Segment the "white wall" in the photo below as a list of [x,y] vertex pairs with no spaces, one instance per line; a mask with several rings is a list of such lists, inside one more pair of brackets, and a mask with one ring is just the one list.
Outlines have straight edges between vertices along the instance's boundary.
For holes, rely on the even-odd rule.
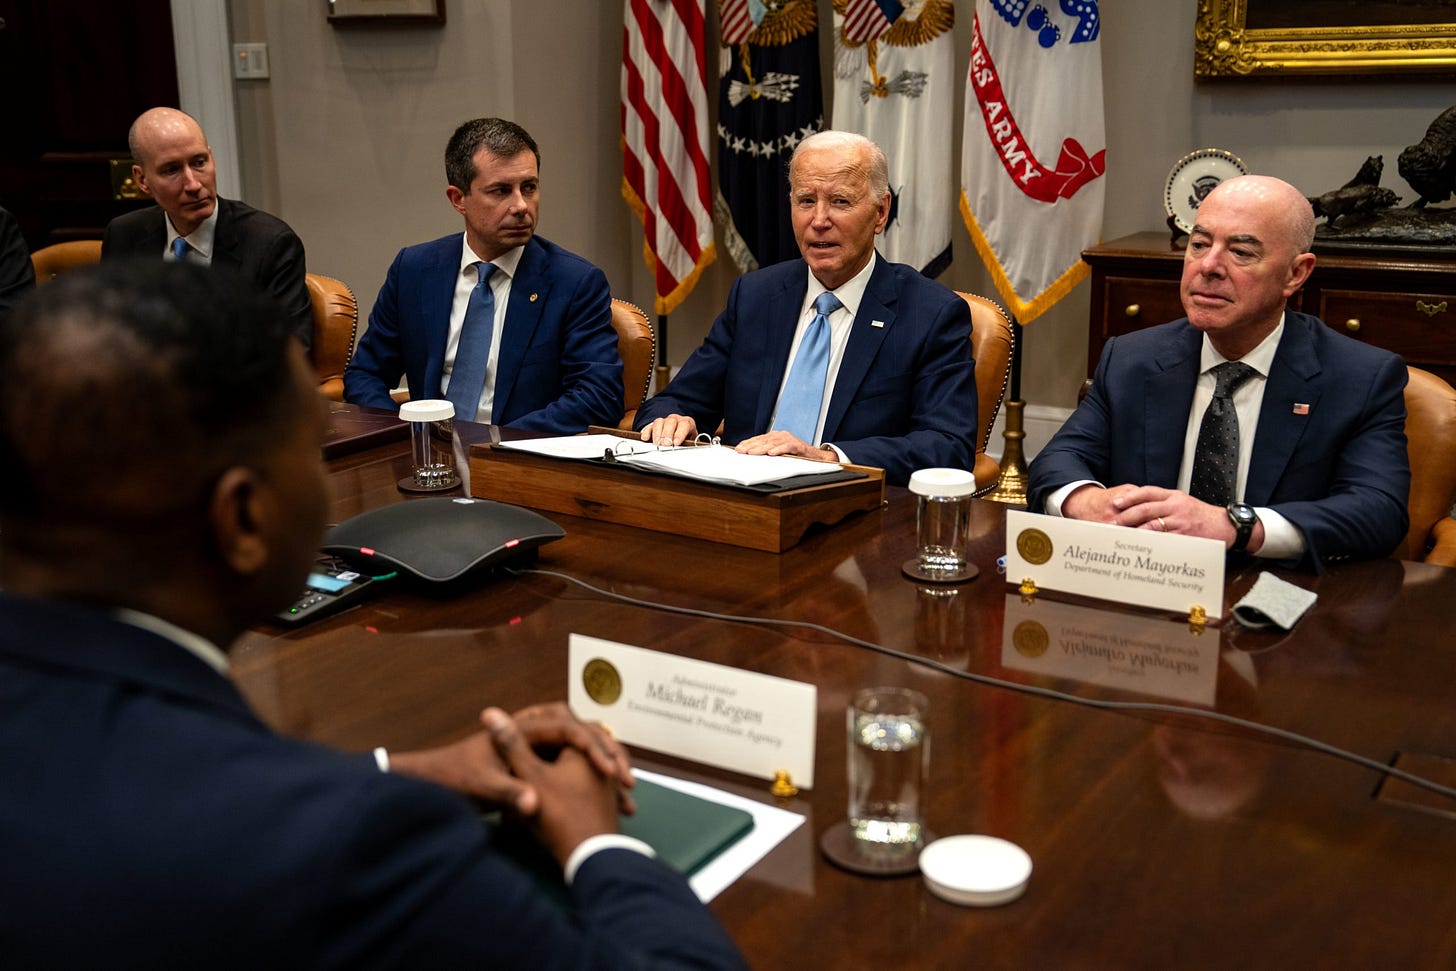
[[[243,196],[289,220],[307,244],[310,269],[340,277],[356,288],[366,314],[393,254],[402,246],[458,229],[461,222],[444,198],[443,147],[454,126],[466,118],[494,114],[514,118],[534,134],[543,152],[542,234],[598,262],[618,295],[650,308],[653,286],[641,259],[641,231],[620,196],[619,87],[622,3],[612,0],[451,0],[445,28],[338,29],[326,25],[323,5],[285,0],[229,0],[234,40],[266,40],[270,46],[271,81],[237,83]],[[1119,0],[1102,4],[1102,33],[1108,157],[1105,239],[1163,226],[1162,185],[1174,161],[1193,149],[1213,146],[1235,152],[1255,171],[1283,177],[1313,195],[1345,183],[1369,154],[1385,155],[1388,187],[1410,194],[1395,173],[1395,156],[1456,98],[1451,82],[1364,78],[1340,81],[1268,80],[1195,84],[1191,73],[1195,0]],[[1023,385],[1029,418],[1071,408],[1085,373],[1089,288],[1085,283],[1025,331]],[[701,339],[724,300],[735,271],[724,255],[671,318],[670,359],[679,364]],[[963,225],[955,220],[955,262],[940,280],[953,288],[995,295]],[[960,66],[969,52],[972,3],[959,0],[955,33]],[[821,46],[828,57],[829,0],[821,0]],[[960,145],[962,90],[952,137]],[[710,29],[716,26],[716,4],[709,2]]]

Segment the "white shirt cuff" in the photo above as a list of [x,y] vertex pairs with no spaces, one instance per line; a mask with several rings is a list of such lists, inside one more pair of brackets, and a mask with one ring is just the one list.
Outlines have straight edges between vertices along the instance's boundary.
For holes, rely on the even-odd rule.
[[1044,504],[1044,513],[1055,516],[1062,516],[1061,505],[1072,492],[1084,485],[1102,485],[1095,480],[1078,480],[1061,487],[1048,495]]
[[1271,508],[1256,506],[1255,511],[1264,527],[1264,542],[1254,555],[1259,558],[1274,559],[1299,559],[1305,554],[1306,546],[1303,534],[1289,521]]
[[603,850],[618,848],[629,850],[650,857],[655,857],[655,853],[649,845],[635,838],[619,834],[600,834],[583,840],[569,855],[564,868],[564,878],[567,885],[571,885],[578,870],[590,856]]
[[373,750],[373,754],[380,772],[388,773],[390,770],[389,759],[387,751],[384,747],[377,747]]
[[821,444],[821,448],[827,447],[835,453],[840,463],[850,463],[851,461],[843,451],[837,445],[827,442]]

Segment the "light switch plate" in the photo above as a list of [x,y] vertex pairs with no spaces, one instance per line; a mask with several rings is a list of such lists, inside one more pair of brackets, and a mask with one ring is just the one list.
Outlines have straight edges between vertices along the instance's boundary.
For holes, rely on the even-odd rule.
[[232,44],[233,58],[234,79],[269,79],[269,69],[267,44],[261,43],[236,43]]

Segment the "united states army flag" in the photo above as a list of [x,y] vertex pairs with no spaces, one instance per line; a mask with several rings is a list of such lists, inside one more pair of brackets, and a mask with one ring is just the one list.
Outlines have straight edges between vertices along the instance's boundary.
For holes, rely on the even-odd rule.
[[962,164],[962,216],[1004,302],[1021,323],[1030,322],[1068,293],[1089,271],[1079,252],[1099,239],[1103,214],[1105,157],[1098,4],[1095,0],[1043,0],[977,0],[968,73]]

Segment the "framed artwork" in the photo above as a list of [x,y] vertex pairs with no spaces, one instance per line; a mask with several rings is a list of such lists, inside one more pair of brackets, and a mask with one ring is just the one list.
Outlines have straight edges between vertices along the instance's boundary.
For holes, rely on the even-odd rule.
[[445,22],[444,0],[328,0],[328,22],[337,26],[377,24],[418,24],[439,25]]
[[1456,68],[1456,0],[1198,0],[1195,40],[1195,78],[1258,77],[1272,75],[1376,75],[1449,72]]

